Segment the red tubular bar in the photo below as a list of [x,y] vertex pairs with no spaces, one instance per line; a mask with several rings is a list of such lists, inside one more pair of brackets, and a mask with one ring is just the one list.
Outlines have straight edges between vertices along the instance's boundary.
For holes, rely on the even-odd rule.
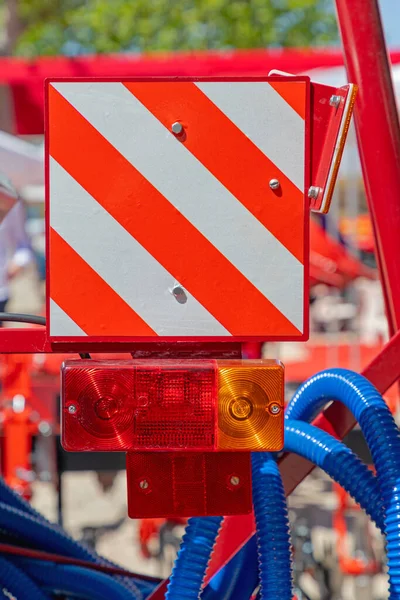
[[377,256],[391,334],[398,330],[400,326],[400,234],[400,130],[395,98],[392,84],[389,59],[386,48],[378,4],[378,0],[336,0],[338,19],[342,37],[345,60],[349,81],[358,85],[359,90],[355,106],[355,120],[364,180],[369,207],[373,223]]

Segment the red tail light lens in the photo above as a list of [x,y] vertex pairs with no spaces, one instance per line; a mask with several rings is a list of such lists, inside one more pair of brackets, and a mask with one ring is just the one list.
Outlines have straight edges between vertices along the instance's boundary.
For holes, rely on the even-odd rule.
[[62,367],[62,441],[65,449],[73,451],[173,451],[260,450],[278,451],[283,447],[283,366],[276,361],[217,361],[211,360],[157,361],[142,360],[122,361],[87,361],[67,361]]

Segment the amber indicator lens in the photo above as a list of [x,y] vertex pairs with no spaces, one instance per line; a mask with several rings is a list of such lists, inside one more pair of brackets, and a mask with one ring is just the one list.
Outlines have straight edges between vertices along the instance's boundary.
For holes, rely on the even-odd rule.
[[284,390],[284,372],[282,364],[272,361],[264,361],[258,364],[251,363],[247,365],[242,361],[237,364],[232,363],[227,367],[219,365],[218,374],[218,427],[217,444],[219,449],[242,450],[262,450],[275,451],[283,448],[283,412]]

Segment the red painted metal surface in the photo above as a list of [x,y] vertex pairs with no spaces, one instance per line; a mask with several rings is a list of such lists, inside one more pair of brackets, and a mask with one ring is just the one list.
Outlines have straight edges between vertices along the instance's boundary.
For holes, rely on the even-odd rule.
[[[238,551],[255,532],[255,525],[252,515],[232,516],[225,519],[219,538],[207,575],[207,581]],[[367,367],[362,374],[373,383],[383,395],[400,377],[400,332],[398,332]],[[316,418],[313,424],[326,431],[339,439],[343,439],[356,424],[354,417],[350,411],[339,402],[335,402]],[[287,497],[305,478],[315,468],[312,463],[294,454],[287,454],[280,460],[280,468]],[[163,600],[168,580],[166,580],[154,591],[148,600]]]
[[[312,124],[312,162],[311,185],[321,189],[317,196],[310,199],[310,208],[316,212],[325,213],[329,211],[334,189],[351,118],[357,90],[354,85],[349,85],[335,89],[329,86],[312,82],[311,88]],[[331,104],[332,97],[336,99],[337,104]]]
[[358,85],[359,90],[355,110],[355,120],[364,179],[369,207],[373,221],[376,245],[390,328],[392,334],[400,327],[400,261],[396,259],[400,254],[400,131],[389,63],[378,6],[378,0],[336,0],[338,19],[342,36],[345,60],[349,80]]

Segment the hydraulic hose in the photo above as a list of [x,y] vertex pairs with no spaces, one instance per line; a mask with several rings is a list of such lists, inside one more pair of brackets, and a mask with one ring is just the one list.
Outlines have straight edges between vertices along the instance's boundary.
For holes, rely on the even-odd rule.
[[[376,478],[372,473],[345,444],[337,440],[327,433],[307,423],[287,419],[285,425],[285,451],[295,453],[305,458],[323,470],[334,480],[342,486],[367,513],[382,531],[384,530],[384,511],[380,488]],[[258,583],[258,572],[255,566],[257,558],[256,539],[254,535],[241,550],[212,579],[203,594],[205,600],[241,600],[250,598]]]
[[[61,554],[72,557],[99,563],[99,564],[107,562],[96,555],[97,561],[95,561],[94,554],[84,546],[78,543],[63,532],[49,523],[42,519],[0,502],[0,529],[4,529],[36,546],[40,549]],[[121,577],[116,577],[116,581],[120,582],[123,587],[129,592],[128,598],[133,598],[140,600],[149,590],[149,586],[148,582],[141,582],[137,579],[132,579]]]
[[223,517],[201,517],[189,519],[177,558],[173,569],[165,598],[168,600],[197,600],[200,596],[204,579],[213,548],[215,543],[222,523]]
[[305,458],[323,470],[346,490],[367,513],[380,529],[384,533],[384,508],[381,495],[381,489],[375,476],[345,444],[337,440],[327,433],[310,424],[291,419],[286,419],[285,426],[285,451],[295,453]]
[[292,580],[291,546],[287,508],[283,486],[278,466],[273,456],[268,453],[252,453],[253,503],[257,529],[257,539],[260,579],[261,597],[266,600],[293,600]]
[[333,399],[340,401],[352,412],[359,423],[371,452],[381,490],[385,512],[385,527],[391,600],[400,599],[400,454],[400,434],[395,422],[383,398],[372,384],[360,375],[344,369],[331,369],[311,377],[297,392],[287,408],[286,417],[292,419],[309,420],[322,405]]
[[[75,540],[56,524],[51,523],[24,499],[20,496],[5,483],[3,478],[0,475],[0,512],[2,506],[14,509],[11,521],[14,525],[14,533],[21,535],[20,528],[18,528],[19,523],[15,521],[14,517],[18,520],[22,512],[22,519],[24,523],[28,523],[27,528],[23,528],[22,537],[33,535],[39,536],[36,540],[39,545],[43,538],[47,541],[53,540],[58,546],[63,548],[61,554],[85,560],[99,564],[110,565],[114,564],[99,556],[96,552]],[[117,576],[116,580],[121,582],[125,587],[135,593],[138,597],[147,595],[155,586],[146,582],[131,578]],[[41,546],[41,549],[49,550],[48,546]],[[58,551],[53,547],[51,551]],[[2,518],[0,513],[0,523]],[[8,531],[12,528],[8,526]]]
[[50,596],[45,593],[33,582],[31,578],[24,573],[25,572],[9,561],[0,556],[0,588],[4,590],[4,589],[15,598],[19,599],[40,600],[49,600]]
[[90,600],[129,600],[135,598],[127,590],[111,577],[104,574],[79,567],[45,563],[41,561],[19,558],[16,562],[24,570],[26,574],[44,588],[50,593],[55,592],[67,595],[73,595]]

